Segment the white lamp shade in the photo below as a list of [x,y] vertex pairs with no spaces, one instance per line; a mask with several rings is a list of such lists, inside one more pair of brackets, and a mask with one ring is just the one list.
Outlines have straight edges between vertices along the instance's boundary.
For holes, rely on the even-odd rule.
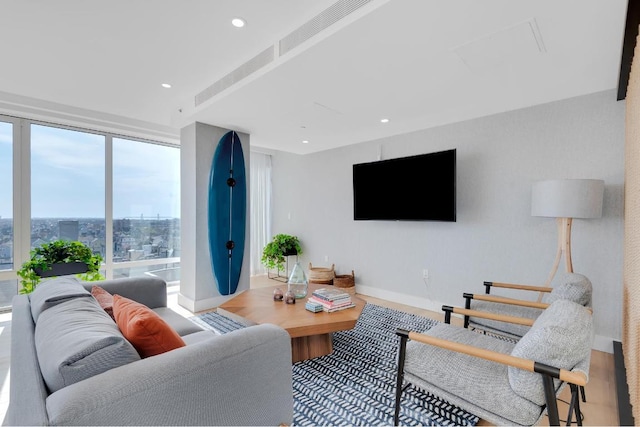
[[547,180],[534,183],[532,189],[532,207],[531,212],[532,216],[563,218],[600,218],[602,215],[604,180],[584,179],[564,179],[562,180]]

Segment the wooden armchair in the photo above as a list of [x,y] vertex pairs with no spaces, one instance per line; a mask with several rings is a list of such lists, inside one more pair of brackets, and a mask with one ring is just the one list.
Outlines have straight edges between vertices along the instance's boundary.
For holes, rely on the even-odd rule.
[[567,417],[570,423],[575,413],[577,423],[581,426],[578,392],[578,387],[587,384],[593,334],[592,314],[585,307],[567,300],[559,300],[552,303],[530,326],[530,331],[516,343],[510,342],[445,323],[439,324],[423,334],[400,329],[396,332],[400,337],[394,418],[395,426],[401,421],[400,404],[405,382],[411,383],[451,403],[492,423],[500,425],[535,425],[547,411],[550,425],[560,425],[556,397],[566,383],[571,387],[571,400]]
[[[554,301],[560,299],[566,299],[587,307],[592,307],[592,285],[588,278],[581,274],[575,273],[566,273],[562,278],[559,284],[553,288],[527,285],[492,282],[484,282],[485,294],[479,294],[463,293],[466,309],[491,313],[502,315],[526,318],[534,320]],[[530,326],[517,323],[513,323],[471,315],[466,315],[464,319],[465,327],[482,330],[506,336],[514,339],[518,339],[528,332]],[[535,301],[502,297],[490,294],[493,288],[510,289],[527,292],[539,292],[542,296],[541,301]]]

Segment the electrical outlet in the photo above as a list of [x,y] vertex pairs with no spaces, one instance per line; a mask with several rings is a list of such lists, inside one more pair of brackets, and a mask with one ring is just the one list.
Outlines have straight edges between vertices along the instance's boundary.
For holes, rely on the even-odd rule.
[[324,261],[327,262],[329,261],[329,256],[327,255],[324,256]]
[[429,277],[429,270],[427,269],[423,269],[423,277],[424,279],[428,279]]

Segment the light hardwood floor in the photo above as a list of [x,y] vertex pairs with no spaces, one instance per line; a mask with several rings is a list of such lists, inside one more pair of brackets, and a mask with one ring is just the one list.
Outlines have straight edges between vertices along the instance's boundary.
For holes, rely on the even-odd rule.
[[[598,351],[593,351],[590,370],[590,380],[586,387],[587,402],[580,405],[584,415],[583,426],[606,426],[619,425],[617,409],[613,355]],[[10,331],[11,317],[10,313],[0,314],[0,422],[4,417],[9,401]],[[442,314],[359,294],[358,296],[370,303],[420,315],[442,321]],[[177,301],[178,287],[169,287],[168,292],[168,305],[186,317],[194,315],[178,305]],[[251,287],[257,287],[274,286],[281,283],[274,280],[267,279],[266,276],[258,276],[251,279]],[[568,402],[568,388],[560,397]],[[566,413],[567,405],[559,403],[560,411]],[[548,425],[548,421],[544,418],[540,425]],[[488,423],[481,421],[481,425],[489,425]]]

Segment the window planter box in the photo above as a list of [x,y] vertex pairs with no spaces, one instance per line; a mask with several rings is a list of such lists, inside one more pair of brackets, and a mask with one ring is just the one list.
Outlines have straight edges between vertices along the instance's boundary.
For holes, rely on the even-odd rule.
[[51,265],[51,269],[44,271],[40,269],[35,269],[35,272],[39,277],[44,278],[58,276],[73,275],[77,274],[86,273],[88,270],[87,264],[82,262],[72,262],[70,263],[55,263]]

